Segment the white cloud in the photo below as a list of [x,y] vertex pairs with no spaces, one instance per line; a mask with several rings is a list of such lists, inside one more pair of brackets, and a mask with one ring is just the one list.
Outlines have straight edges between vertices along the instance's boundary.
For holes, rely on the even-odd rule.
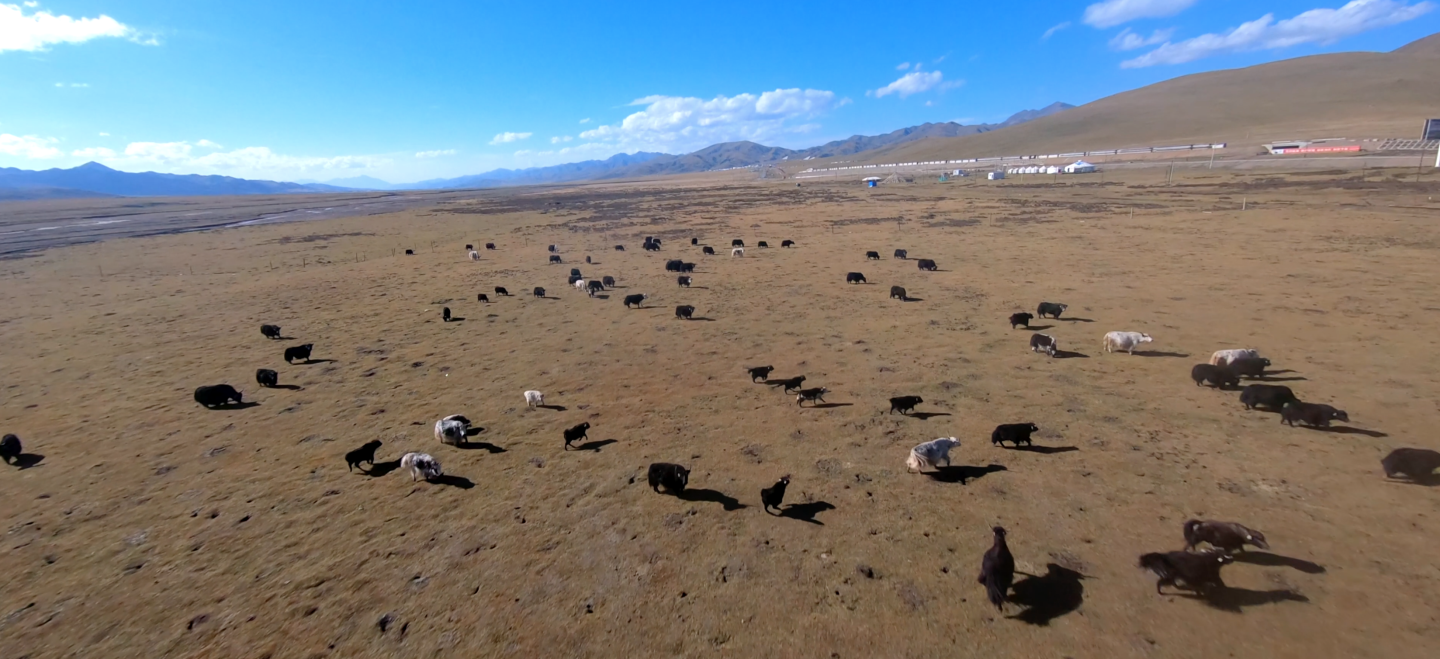
[[[33,51],[43,50],[50,45],[60,43],[80,43],[101,37],[140,38],[135,30],[106,15],[90,18],[75,18],[65,15],[57,16],[47,11],[39,11],[26,15],[22,6],[13,4],[0,4],[0,50]],[[26,3],[25,7],[33,9],[35,5]]]
[[94,147],[75,150],[70,154],[74,157],[86,158],[92,160],[114,158],[117,153],[111,149],[102,147]]
[[60,140],[53,138],[44,138],[32,135],[20,136],[9,134],[0,134],[0,154],[21,157],[31,159],[50,159],[64,155],[61,150],[52,145]]
[[[86,150],[86,156],[95,158],[113,167],[129,170],[141,169],[180,173],[217,173],[248,178],[283,178],[306,174],[333,173],[376,168],[390,163],[387,159],[375,156],[308,157],[279,154],[266,147],[249,147],[226,151],[214,151],[198,156],[194,149],[202,143],[176,142],[135,142],[128,144],[122,152],[117,154],[107,149]],[[208,143],[211,149],[220,148],[213,143],[201,140]]]
[[1082,21],[1086,24],[1101,29],[1109,28],[1142,18],[1159,18],[1173,16],[1195,4],[1199,0],[1104,0],[1086,7]]
[[907,70],[910,66],[910,62],[903,62],[896,66],[896,70],[901,71]]
[[196,144],[196,146],[204,148],[218,149],[222,149],[224,147],[221,145],[206,139],[200,139]]
[[111,135],[107,132],[102,132],[98,133],[99,136],[106,137],[110,136]]
[[516,133],[518,132],[504,132],[496,135],[488,144],[495,145],[506,143],[510,143],[527,139],[534,134],[530,132]]
[[1042,35],[1042,41],[1047,40],[1056,33],[1057,33],[1068,28],[1073,24],[1069,21],[1065,21],[1050,28]]
[[90,85],[87,83],[62,83],[58,82],[53,85],[58,88],[63,88],[67,87],[72,88],[88,88]]
[[591,120],[592,119],[587,117],[579,121],[580,124],[586,124],[590,122]]
[[1174,29],[1155,30],[1149,37],[1145,37],[1132,31],[1126,27],[1109,42],[1110,49],[1120,51],[1129,51],[1160,43],[1166,42],[1174,34]]
[[558,144],[564,142],[569,142],[573,140],[573,136],[557,136],[550,138],[550,144]]
[[941,84],[944,75],[939,70],[930,72],[915,71],[908,73],[891,83],[870,93],[875,97],[880,98],[892,94],[898,94],[902,99],[911,95],[929,90]]
[[580,133],[579,139],[600,145],[594,149],[607,148],[617,150],[688,150],[720,142],[740,140],[764,141],[789,132],[791,123],[818,116],[838,106],[833,91],[794,88],[769,91],[757,95],[746,93],[709,99],[656,95],[638,99],[630,104],[645,106],[643,110],[631,114],[617,124],[600,126]]
[[436,150],[417,152],[414,157],[421,159],[436,158],[446,156],[456,155],[457,151],[454,149],[447,149],[443,150]]
[[1326,44],[1355,34],[1412,20],[1433,10],[1436,4],[1424,1],[1411,5],[1402,0],[1353,0],[1338,9],[1312,9],[1294,17],[1276,22],[1272,13],[1243,24],[1222,34],[1212,33],[1174,43],[1167,43],[1142,56],[1122,62],[1122,68],[1138,68],[1159,65],[1184,63],[1221,54],[1283,48],[1310,43]]

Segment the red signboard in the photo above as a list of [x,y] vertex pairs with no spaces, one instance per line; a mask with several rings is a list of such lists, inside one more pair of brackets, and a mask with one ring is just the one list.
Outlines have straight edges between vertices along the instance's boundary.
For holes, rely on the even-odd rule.
[[1275,149],[1274,154],[1292,154],[1315,153],[1357,152],[1362,150],[1360,145],[1352,145],[1350,146],[1313,147],[1286,149]]

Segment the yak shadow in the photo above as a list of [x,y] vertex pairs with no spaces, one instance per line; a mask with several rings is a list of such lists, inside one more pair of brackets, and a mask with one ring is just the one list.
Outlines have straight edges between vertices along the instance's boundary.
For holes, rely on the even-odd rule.
[[575,446],[575,450],[600,452],[602,448],[611,444],[618,443],[618,440],[614,439],[606,439],[595,441],[587,442],[583,444]]
[[1039,325],[1035,326],[1026,326],[1022,329],[1033,331],[1038,331],[1050,329],[1054,327],[1054,325]]
[[904,297],[906,298],[902,298],[902,302],[923,302],[925,299],[916,297],[909,296]]
[[978,479],[988,474],[1000,471],[1008,471],[1004,465],[991,464],[983,467],[977,466],[953,466],[939,467],[935,472],[925,472],[927,476],[934,480],[947,483],[955,483],[968,484],[969,480]]
[[1090,358],[1085,354],[1077,352],[1061,350],[1056,350],[1054,357],[1056,359]]
[[473,427],[468,429],[465,434],[466,437],[472,437],[485,432],[486,428],[482,427]]
[[715,319],[707,317],[692,317],[684,320],[693,321],[714,322]]
[[1009,601],[1027,607],[1024,611],[1009,617],[1032,625],[1045,626],[1052,620],[1077,610],[1083,602],[1084,587],[1081,581],[1086,578],[1082,573],[1049,562],[1046,575],[1026,575],[1025,579],[1013,584]]
[[853,406],[853,403],[830,403],[823,403],[812,405],[812,409],[827,409],[840,407]]
[[462,322],[466,320],[466,317],[453,317],[447,321],[442,322],[453,323]]
[[611,296],[607,294],[597,294],[589,297],[602,300],[607,300],[611,299]]
[[1068,318],[1059,318],[1053,320],[1058,320],[1068,322],[1078,322],[1091,323],[1096,322],[1092,319],[1076,317],[1070,317]]
[[822,501],[807,503],[791,504],[782,509],[778,516],[824,526],[823,522],[814,519],[815,514],[835,509],[835,505]]
[[277,389],[290,390],[294,391],[303,389],[303,387],[298,385],[293,385],[288,384],[284,385],[275,385],[264,388],[273,389]]
[[337,361],[333,359],[308,359],[300,364],[308,364],[331,363]]
[[1185,358],[1190,356],[1188,353],[1183,353],[1160,351],[1137,351],[1133,353],[1134,356],[1151,357]]
[[1312,427],[1308,429],[1336,434],[1357,434],[1375,438],[1379,438],[1390,437],[1387,433],[1379,431],[1365,429],[1348,426],[1331,426],[1327,427]]
[[1326,568],[1316,563],[1286,556],[1262,551],[1246,551],[1232,554],[1236,562],[1269,567],[1289,567],[1310,574],[1323,574],[1327,572]]
[[907,416],[921,420],[927,420],[934,417],[941,416],[953,416],[949,413],[939,412],[913,412],[905,416]]
[[558,405],[554,405],[543,404],[539,405],[536,405],[536,408],[562,412],[567,410],[568,408]]
[[445,485],[462,489],[471,489],[476,485],[468,478],[452,475],[442,475],[428,482],[440,485]]
[[363,470],[362,473],[373,478],[383,477],[394,471],[400,467],[401,460],[397,459],[396,460],[384,462],[376,462],[372,464],[368,470]]
[[45,456],[41,454],[26,453],[22,453],[16,457],[13,466],[20,470],[28,469],[34,467],[44,460]]
[[1386,477],[1386,482],[1394,483],[1415,485],[1425,487],[1435,487],[1440,486],[1440,474],[1430,474],[1412,478],[1398,478]]
[[1290,601],[1309,603],[1309,598],[1299,593],[1284,589],[1262,591],[1225,586],[1213,588],[1203,594],[1181,593],[1180,596],[1203,601],[1212,608],[1235,613],[1240,613],[1247,607]]
[[1249,379],[1260,382],[1279,382],[1302,381],[1306,381],[1309,379],[1303,376],[1297,377],[1274,377],[1270,375],[1266,375],[1264,376]]
[[1049,455],[1077,451],[1081,450],[1074,446],[1038,446],[1030,445],[1006,447],[1001,447],[1009,450],[1029,452],[1045,455]]
[[562,299],[557,296],[550,296],[537,296],[536,299],[553,300],[557,300]]
[[250,402],[236,403],[230,403],[209,407],[206,409],[219,411],[240,410],[252,408],[261,405],[257,402],[251,401]]
[[492,454],[505,453],[508,449],[485,442],[468,442],[454,445],[457,448],[463,450],[485,450]]
[[721,503],[725,511],[733,511],[748,507],[734,498],[717,491],[708,489],[687,489],[675,495],[680,499],[691,502],[708,502]]

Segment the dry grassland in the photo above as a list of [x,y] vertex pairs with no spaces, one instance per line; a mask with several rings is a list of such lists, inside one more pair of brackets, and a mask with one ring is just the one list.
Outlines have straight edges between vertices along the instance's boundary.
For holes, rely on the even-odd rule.
[[[1436,183],[1336,183],[1335,176],[1217,175],[1163,188],[1163,171],[1097,186],[923,184],[866,190],[853,184],[651,183],[510,194],[400,214],[105,242],[0,263],[0,342],[4,347],[0,430],[17,433],[42,460],[30,469],[1,469],[0,654],[6,657],[1163,657],[1422,657],[1440,647],[1440,489],[1384,482],[1377,460],[1395,446],[1440,447],[1433,430],[1440,390],[1440,233]],[[1157,594],[1137,555],[1181,548],[1180,523],[1191,517],[1236,520],[1264,531],[1274,548],[1224,569],[1229,590],[1209,601]],[[1194,386],[1187,372],[1216,348],[1259,347],[1303,399],[1337,404],[1355,423],[1329,432],[1283,427],[1274,413],[1243,411],[1234,394]],[[1005,526],[1024,577],[1004,615],[988,604],[974,577],[994,524]],[[450,485],[347,472],[343,453],[378,438],[382,465],[413,449],[438,456]],[[1044,300],[1070,304],[1063,320],[1035,322],[1075,355],[1054,360],[1033,353],[1005,316]],[[742,367],[768,364],[833,392],[815,409],[747,378]],[[903,460],[913,444],[952,434],[962,440],[944,477],[906,474]],[[484,428],[471,451],[438,445],[431,435],[435,419],[461,412]],[[693,468],[686,500],[650,492],[644,467],[659,460]],[[198,384],[234,383],[257,407],[208,412],[190,399]],[[987,440],[997,423],[1037,422],[1039,451],[1001,450]],[[1157,339],[1142,356],[1104,354],[1098,347],[1108,330],[1146,331]],[[590,299],[564,283],[570,267],[620,280],[607,299]],[[762,513],[758,492],[788,472],[791,517]],[[562,451],[561,429],[588,420],[593,451]],[[920,394],[926,418],[886,414],[888,396]],[[694,289],[678,289],[666,258],[698,262]],[[314,342],[317,364],[285,365],[282,347]],[[260,390],[254,369],[272,368],[297,389]],[[939,273],[889,258],[896,247],[939,262]],[[541,389],[558,409],[526,410],[523,390]],[[474,297],[500,284],[517,295],[483,306]],[[490,241],[501,247],[467,262],[462,244]],[[293,341],[264,340],[259,324],[277,323]],[[694,304],[703,320],[675,320],[674,305]],[[649,293],[644,310],[623,309],[622,295]],[[724,256],[736,236],[749,245],[745,259]],[[645,234],[665,240],[659,254],[638,249]],[[549,243],[559,244],[565,265],[546,265]],[[846,271],[863,271],[870,285],[845,285]],[[918,300],[886,299],[897,283]],[[702,258],[692,236],[723,254]],[[465,320],[442,324],[441,305]]]

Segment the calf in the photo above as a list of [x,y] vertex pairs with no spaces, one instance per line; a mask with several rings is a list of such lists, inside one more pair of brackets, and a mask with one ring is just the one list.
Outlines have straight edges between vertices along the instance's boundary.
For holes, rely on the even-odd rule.
[[443,473],[439,462],[431,455],[418,452],[409,452],[402,457],[400,465],[402,469],[409,469],[412,474],[412,482],[418,481],[422,477],[428,482],[440,477]]
[[1228,367],[1205,364],[1198,364],[1192,367],[1191,376],[1197,386],[1201,386],[1207,380],[1216,388],[1238,386],[1240,380]]
[[498,286],[494,288],[494,292],[499,296],[510,296],[510,295],[505,287],[498,287]]
[[692,282],[692,278],[688,276],[678,276],[677,279],[677,285],[681,287],[690,287]]
[[803,402],[809,400],[813,405],[819,402],[825,402],[823,399],[823,394],[828,393],[828,389],[821,387],[822,388],[800,389],[797,395],[797,406],[803,407]]
[[1153,338],[1147,334],[1136,332],[1111,331],[1104,336],[1102,345],[1105,352],[1124,351],[1133,356],[1135,347],[1143,344],[1152,342]]
[[449,322],[452,317],[450,308],[447,306],[442,309],[442,322]]
[[482,293],[477,295],[477,301],[483,303],[489,303],[490,301],[487,295]]
[[704,246],[702,249],[702,254],[707,255],[715,255],[715,251],[712,247],[708,246]]
[[733,248],[731,252],[731,257],[744,257],[745,253],[743,248]]
[[495,243],[491,242],[492,243],[486,243],[485,248],[488,250],[496,250],[497,248]]
[[863,273],[855,272],[851,272],[846,274],[846,283],[868,283]]
[[760,241],[756,244],[761,248],[769,248],[768,242],[766,241]]
[[442,444],[451,445],[468,444],[468,438],[470,426],[470,421],[462,415],[450,415],[436,422],[434,429],[434,436]]
[[880,258],[878,251],[867,251],[865,256],[867,260],[879,260]]
[[803,386],[803,382],[806,380],[806,376],[801,375],[787,379],[772,381],[767,380],[767,384],[773,386],[782,387],[783,393],[789,393],[793,390],[798,390]]
[[741,239],[732,239],[732,247],[744,247],[744,241]]
[[270,369],[257,369],[256,376],[257,383],[263,387],[270,388],[277,386],[278,382],[278,373]]
[[379,440],[371,440],[360,447],[346,453],[345,458],[347,465],[347,471],[352,471],[356,468],[360,467],[361,463],[369,463],[372,467],[374,466],[375,454],[377,450],[383,443]]
[[589,296],[594,297],[597,293],[605,290],[605,286],[601,281],[591,280],[587,283]]
[[677,495],[683,493],[688,483],[689,470],[677,464],[667,463],[653,463],[648,467],[647,480],[653,491],[658,492],[662,486],[669,493]]
[[565,430],[563,434],[564,438],[564,450],[570,450],[573,442],[582,439],[588,439],[587,432],[590,427],[589,422],[584,422]]
[[904,260],[908,259],[908,251],[904,249],[896,249],[893,254],[894,259]]
[[20,439],[15,434],[7,434],[0,438],[0,457],[6,464],[19,463],[19,458],[23,450]]
[[546,292],[545,288],[541,287],[535,287],[533,290],[533,296],[536,298],[543,298],[546,296]]
[[279,326],[266,324],[261,326],[262,335],[272,340],[281,338],[281,329]]
[[1401,474],[1409,480],[1418,483],[1429,483],[1433,478],[1433,472],[1440,467],[1440,452],[1430,449],[1408,448],[1400,448],[1394,450],[1382,459],[1382,466],[1387,478],[1396,479]]
[[222,407],[232,401],[237,404],[242,404],[242,393],[226,383],[221,385],[202,386],[197,388],[194,393],[194,398],[196,402],[208,408]]
[[919,270],[926,271],[935,271],[939,269],[934,260],[928,259],[921,259],[917,262]]
[[794,246],[795,242],[792,240],[787,239],[782,241],[781,248],[788,248]]
[[905,416],[908,412],[912,412],[917,405],[924,402],[920,396],[902,396],[890,398],[890,409],[887,413],[892,413],[898,411]]
[[950,465],[949,453],[954,447],[958,447],[960,443],[954,436],[947,438],[940,438],[917,445],[911,449],[906,463],[908,471],[917,473],[922,472],[927,468],[936,469],[942,460],[946,466]]
[[1208,362],[1213,365],[1226,365],[1232,361],[1240,359],[1251,358],[1259,358],[1258,350],[1254,349],[1227,349],[1214,352]]
[[780,478],[772,487],[761,489],[761,498],[764,509],[768,513],[772,507],[779,512],[790,478],[789,474]]
[[1139,567],[1151,571],[1159,578],[1156,584],[1157,594],[1164,594],[1161,586],[1177,587],[1177,582],[1184,582],[1184,588],[1203,594],[1213,587],[1225,587],[1220,575],[1221,568],[1235,559],[1229,554],[1220,550],[1211,550],[1194,554],[1187,551],[1175,551],[1163,553],[1150,553],[1140,556]]
[[1348,414],[1329,405],[1308,403],[1297,401],[1286,403],[1281,410],[1281,422],[1293,427],[1296,421],[1312,427],[1329,428],[1331,419],[1349,423]]
[[616,282],[613,276],[603,276],[602,279],[602,283],[604,287],[609,288],[614,288],[616,283]]
[[1274,409],[1281,409],[1288,403],[1300,402],[1289,387],[1274,385],[1252,384],[1243,388],[1240,395],[1240,402],[1244,405],[1246,410],[1254,409],[1262,406]]
[[1250,378],[1260,378],[1265,376],[1265,369],[1271,365],[1271,361],[1267,358],[1249,357],[1231,360],[1228,360],[1227,368],[1238,376]]
[[1045,302],[1038,304],[1036,315],[1042,319],[1049,315],[1056,319],[1058,319],[1062,313],[1068,309],[1068,305],[1064,304]]
[[982,566],[977,581],[986,587],[988,600],[1003,612],[1003,605],[1013,581],[1015,569],[1015,561],[1006,542],[1006,530],[999,526],[992,528],[993,536],[992,547],[986,551],[982,557]]
[[524,391],[524,397],[529,408],[533,409],[544,404],[544,395],[542,392],[535,390]]
[[549,263],[558,264],[562,263],[562,258],[558,255],[551,255],[549,258]]
[[753,382],[758,381],[767,381],[769,374],[774,371],[774,367],[767,365],[768,366],[756,367],[748,367],[747,370]]
[[1001,424],[992,433],[992,445],[999,445],[1003,447],[1006,441],[1012,442],[1017,447],[1022,444],[1032,445],[1031,434],[1040,430],[1035,423],[1021,423],[1017,424]]
[[293,363],[297,360],[309,362],[312,354],[313,344],[302,344],[304,345],[289,347],[284,350],[284,359],[289,363]]
[[890,299],[899,299],[903,301],[908,300],[907,290],[902,287],[898,286],[892,286],[890,290]]
[[676,307],[675,314],[677,318],[690,320],[696,308],[690,305],[681,305]]
[[1232,553],[1243,550],[1246,543],[1268,551],[1269,547],[1263,534],[1233,522],[1204,521],[1192,519],[1185,522],[1182,527],[1187,551],[1192,550],[1201,542],[1209,543],[1212,547]]
[[1012,330],[1018,326],[1025,326],[1028,330],[1028,323],[1035,317],[1031,314],[1023,312],[1013,313],[1009,318],[1009,322],[1012,326]]
[[628,295],[623,298],[623,304],[627,309],[633,305],[636,309],[642,307],[644,300],[648,298],[648,295],[644,294],[631,294],[633,295]]
[[1058,350],[1058,342],[1053,336],[1037,333],[1031,336],[1030,345],[1032,352],[1043,352],[1053,358],[1056,354]]
[[617,251],[625,251],[625,248],[623,244],[618,244],[614,246],[614,250]]

